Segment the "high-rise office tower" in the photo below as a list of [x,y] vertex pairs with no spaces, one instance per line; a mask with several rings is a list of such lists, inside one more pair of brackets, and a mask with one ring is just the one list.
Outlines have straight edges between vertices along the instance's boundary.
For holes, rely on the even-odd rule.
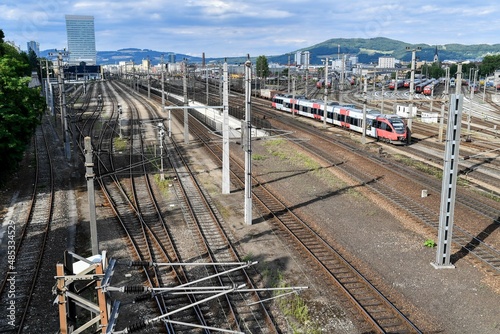
[[67,39],[69,55],[69,65],[78,65],[82,62],[84,62],[88,65],[96,65],[96,52],[95,41],[94,18],[93,16],[76,15],[65,15],[66,21]]
[[39,47],[39,43],[35,41],[31,41],[27,43],[27,48],[28,54],[32,49],[38,58],[40,55]]

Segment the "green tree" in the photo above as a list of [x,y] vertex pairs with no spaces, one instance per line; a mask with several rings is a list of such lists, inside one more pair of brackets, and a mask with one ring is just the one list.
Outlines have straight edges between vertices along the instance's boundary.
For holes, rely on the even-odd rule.
[[40,116],[45,107],[45,103],[40,94],[40,89],[27,88],[31,78],[25,74],[30,72],[27,58],[23,57],[18,53],[15,56],[5,43],[0,44],[1,49],[5,51],[4,55],[0,56],[0,156],[3,163],[0,166],[0,178],[4,179],[8,172],[12,171],[17,165],[22,158],[25,149],[36,127],[39,123]]
[[258,56],[256,60],[256,73],[257,77],[265,78],[269,76],[270,72],[267,58],[263,55],[259,56]]
[[438,63],[433,63],[430,65],[426,64],[422,66],[421,73],[422,73],[431,78],[436,78],[444,77],[445,73],[445,70],[440,67]]
[[27,54],[28,60],[30,66],[30,70],[33,71],[37,71],[39,66],[38,65],[38,59],[36,54],[33,50],[29,50],[29,53]]
[[491,74],[500,69],[500,55],[489,55],[484,57],[482,62],[480,66],[480,75],[482,76],[486,76]]

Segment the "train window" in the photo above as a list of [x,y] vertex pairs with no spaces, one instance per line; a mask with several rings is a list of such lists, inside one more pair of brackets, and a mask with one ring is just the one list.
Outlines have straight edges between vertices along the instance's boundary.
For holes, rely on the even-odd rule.
[[392,125],[393,126],[396,133],[404,133],[405,129],[405,128],[404,124],[402,120],[398,118],[392,118],[394,119],[389,119],[389,121]]
[[386,131],[388,132],[392,132],[392,130],[390,126],[386,123],[385,122],[381,122],[381,129]]

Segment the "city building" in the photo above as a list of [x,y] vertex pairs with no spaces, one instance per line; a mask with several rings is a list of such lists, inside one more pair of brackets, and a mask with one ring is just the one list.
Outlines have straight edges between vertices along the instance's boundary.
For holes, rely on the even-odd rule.
[[378,68],[393,68],[395,67],[396,59],[393,57],[387,56],[383,56],[378,58]]
[[310,64],[310,52],[308,51],[300,51],[295,54],[295,65],[300,66],[304,67],[302,68],[307,68]]
[[31,42],[27,42],[27,49],[28,55],[32,49],[38,58],[40,56],[39,43],[35,41],[29,41]]
[[21,50],[20,46],[16,45],[14,41],[7,41],[9,40],[5,41],[5,43],[13,47],[16,51],[20,53],[21,51]]
[[66,21],[67,39],[69,55],[69,59],[68,61],[70,65],[78,65],[82,62],[84,62],[88,65],[96,65],[96,60],[97,56],[95,44],[94,16],[74,15],[65,15]]
[[150,69],[151,65],[151,63],[149,59],[143,59],[142,61],[142,65],[141,67],[142,71],[146,72],[147,71]]

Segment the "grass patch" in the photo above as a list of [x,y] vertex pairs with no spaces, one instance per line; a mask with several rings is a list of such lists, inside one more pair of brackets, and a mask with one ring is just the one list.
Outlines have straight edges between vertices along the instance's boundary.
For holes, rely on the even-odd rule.
[[483,191],[479,192],[481,195],[496,202],[500,202],[500,196],[492,192],[486,192]]
[[127,144],[128,144],[127,140],[123,139],[124,138],[115,137],[113,143],[113,144],[115,151],[123,151],[127,148]]
[[403,155],[396,154],[392,156],[399,162],[402,163],[407,166],[411,167],[424,173],[435,177],[439,179],[442,179],[442,170],[425,163],[418,160],[413,159]]
[[[312,319],[307,305],[304,299],[299,294],[290,294],[276,299],[277,304],[287,319],[287,321],[293,333],[300,333],[321,334],[321,326]],[[290,286],[285,282],[281,273],[277,272],[273,277],[276,287],[285,288]],[[288,292],[284,290],[282,291],[276,291],[275,296],[277,297]]]
[[252,160],[257,160],[255,161],[263,160],[267,159],[267,157],[259,154],[252,154]]
[[254,256],[251,252],[247,254],[241,259],[244,262],[252,262],[254,257]]
[[437,246],[436,242],[435,241],[431,239],[427,239],[426,241],[425,239],[424,246],[431,248],[433,248]]
[[171,182],[172,181],[166,178],[162,180],[161,181],[161,176],[160,174],[156,174],[153,176],[154,180],[154,181],[157,185],[163,197],[167,199],[169,198],[170,190],[169,190]]
[[[397,161],[424,173],[432,176],[442,181],[443,174],[442,169],[430,165],[424,162],[417,160],[411,158],[403,155],[395,154],[394,157]],[[470,182],[462,177],[457,178],[457,185],[464,186],[470,186]]]

